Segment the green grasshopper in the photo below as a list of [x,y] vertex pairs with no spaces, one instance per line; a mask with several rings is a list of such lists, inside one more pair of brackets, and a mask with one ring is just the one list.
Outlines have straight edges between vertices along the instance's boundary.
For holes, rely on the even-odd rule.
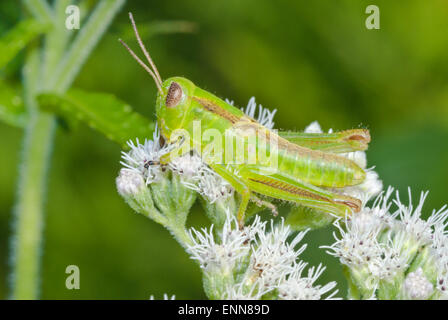
[[[349,196],[342,195],[335,190],[362,183],[366,175],[365,171],[354,162],[336,153],[366,150],[371,138],[367,129],[355,129],[332,133],[273,132],[245,114],[239,109],[210,93],[198,87],[188,79],[181,77],[172,77],[163,81],[140,37],[131,13],[130,18],[138,42],[152,69],[147,65],[120,39],[120,41],[137,61],[153,78],[158,90],[156,105],[156,113],[161,134],[165,141],[175,141],[173,150],[162,156],[159,163],[151,163],[147,165],[165,165],[174,157],[193,151],[201,155],[208,146],[201,138],[194,134],[194,122],[201,121],[202,129],[213,129],[225,136],[227,131],[231,131],[252,141],[252,145],[244,144],[243,153],[250,154],[262,150],[268,153],[275,149],[278,160],[274,168],[268,161],[258,159],[253,163],[234,161],[237,154],[222,162],[224,156],[209,158],[204,158],[204,162],[231,185],[241,196],[237,215],[240,225],[244,225],[244,214],[250,201],[254,201],[258,204],[272,205],[260,200],[257,195],[288,201],[338,216],[344,216],[360,210],[362,204],[360,200]],[[178,129],[193,137],[192,140],[175,139],[174,134]]]

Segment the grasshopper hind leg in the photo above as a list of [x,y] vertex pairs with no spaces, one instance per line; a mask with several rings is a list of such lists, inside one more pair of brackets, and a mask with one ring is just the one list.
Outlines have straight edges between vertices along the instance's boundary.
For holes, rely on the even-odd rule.
[[343,217],[347,214],[360,211],[362,203],[359,199],[332,192],[301,181],[287,174],[279,172],[263,172],[263,168],[252,166],[244,169],[243,175],[248,182],[248,185],[251,191],[281,200],[291,201],[304,206],[320,210],[332,215]]
[[360,211],[362,204],[361,200],[348,196],[342,195],[302,182],[287,174],[279,172],[263,172],[263,167],[251,166],[245,167],[237,174],[223,165],[210,164],[210,167],[218,173],[223,178],[231,184],[235,191],[241,195],[241,200],[238,211],[237,218],[241,229],[244,225],[245,213],[249,202],[252,198],[257,205],[263,205],[271,209],[275,216],[277,211],[275,206],[258,198],[255,193],[282,200],[290,201],[308,207],[313,208],[338,217],[345,217],[345,215]]

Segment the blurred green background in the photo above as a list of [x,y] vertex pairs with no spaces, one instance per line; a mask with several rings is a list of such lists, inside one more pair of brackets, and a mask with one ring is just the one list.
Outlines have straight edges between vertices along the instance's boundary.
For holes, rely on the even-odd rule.
[[[386,185],[394,185],[404,194],[411,185],[416,199],[421,190],[431,190],[424,208],[427,214],[446,203],[448,176],[448,3],[444,0],[371,1],[335,0],[304,1],[206,0],[170,1],[129,1],[89,59],[73,87],[113,93],[150,118],[154,116],[155,87],[152,80],[118,43],[117,39],[128,26],[127,11],[133,12],[139,26],[157,21],[186,20],[196,24],[196,32],[189,34],[160,34],[147,39],[147,45],[163,77],[178,75],[187,77],[201,87],[244,107],[252,95],[264,106],[277,109],[276,128],[300,129],[317,119],[325,129],[347,129],[361,126],[371,129],[372,142],[368,152],[368,165],[374,165]],[[72,132],[57,130],[49,182],[43,258],[42,299],[147,299],[152,294],[159,299],[163,293],[174,294],[180,299],[204,299],[199,268],[161,226],[132,212],[115,191],[115,178],[119,169],[120,148],[86,126]],[[0,298],[8,297],[8,251],[22,131],[0,123]],[[331,227],[308,234],[304,240],[310,245],[301,258],[315,265],[321,262],[329,266],[320,281],[338,280],[341,296],[345,296],[346,286],[338,262],[317,247],[332,242]],[[12,27],[22,16],[20,1],[0,1],[0,34]],[[72,264],[79,265],[81,273],[81,290],[65,289],[65,267]],[[365,7],[374,3],[380,8],[381,30],[366,30]],[[20,82],[19,68],[23,57],[18,57],[2,74],[12,82]],[[190,221],[196,225],[208,223],[199,206],[195,206]]]

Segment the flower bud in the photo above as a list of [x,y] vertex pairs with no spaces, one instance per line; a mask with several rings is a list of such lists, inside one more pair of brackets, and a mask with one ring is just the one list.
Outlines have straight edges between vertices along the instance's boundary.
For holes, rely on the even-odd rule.
[[121,168],[119,175],[116,179],[116,184],[118,192],[121,196],[125,197],[131,197],[136,196],[140,191],[141,193],[142,188],[146,188],[146,186],[142,176],[137,172],[129,169]]

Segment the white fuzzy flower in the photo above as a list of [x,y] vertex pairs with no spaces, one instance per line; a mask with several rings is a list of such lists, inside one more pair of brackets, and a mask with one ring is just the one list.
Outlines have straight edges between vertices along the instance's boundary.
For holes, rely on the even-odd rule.
[[292,271],[292,267],[295,263],[298,257],[306,248],[306,243],[296,250],[296,247],[303,238],[307,231],[299,232],[289,244],[286,240],[290,234],[290,228],[284,224],[283,218],[281,224],[274,226],[272,219],[271,222],[271,231],[259,233],[255,248],[253,249],[252,260],[252,267],[255,272],[259,273],[259,277],[263,280],[265,286],[275,287],[279,282],[283,278]]
[[[352,151],[354,152],[341,153],[338,155],[346,157],[347,159],[351,160],[357,164],[360,167],[364,169],[366,169],[367,165],[367,159],[366,152],[362,151]],[[381,188],[380,192],[382,190]]]
[[372,261],[367,264],[368,269],[375,278],[379,280],[389,280],[393,278],[408,267],[407,263],[409,259],[408,252],[402,248],[407,240],[406,234],[401,233],[392,237],[389,233],[387,242],[380,244],[381,248],[381,254],[373,258]]
[[441,298],[444,299],[448,299],[448,273],[443,273],[445,274],[440,274],[437,279],[436,286],[439,292],[440,292],[442,296]]
[[[375,201],[372,208],[364,207],[361,211],[345,221],[344,228],[339,221],[334,224],[339,228],[339,236],[335,236],[336,242],[328,248],[328,253],[340,258],[341,262],[349,267],[351,273],[356,276],[357,285],[372,289],[382,287],[378,285],[381,280],[391,284],[392,280],[401,282],[401,288],[403,297],[415,299],[425,299],[432,296],[433,288],[437,288],[438,293],[434,298],[447,298],[448,253],[447,246],[448,242],[446,229],[448,212],[446,205],[437,211],[433,211],[431,216],[426,220],[422,220],[422,208],[428,193],[422,193],[418,205],[414,208],[409,190],[409,205],[403,205],[397,192],[395,201],[388,201],[394,190],[389,187],[386,193],[378,197]],[[413,274],[409,274],[405,281],[400,280],[411,264],[418,270]],[[429,283],[428,279],[422,277],[423,273],[432,274],[436,272],[437,282]],[[397,210],[390,214],[391,204],[396,204]],[[421,273],[417,267],[422,268]]]
[[274,126],[274,122],[273,120],[275,113],[278,111],[275,109],[271,112],[268,108],[263,108],[262,104],[258,105],[258,113],[257,110],[257,104],[255,100],[255,97],[251,97],[245,110],[242,109],[246,114],[252,118],[253,118],[258,121],[257,122],[271,130]]
[[188,246],[187,250],[190,254],[192,259],[197,260],[202,268],[207,271],[212,270],[220,270],[224,273],[230,273],[237,262],[247,256],[250,251],[250,243],[253,239],[255,234],[265,227],[258,217],[251,225],[247,226],[240,230],[236,219],[232,214],[228,213],[222,232],[220,241],[216,242],[212,225],[209,230],[203,228],[202,231],[198,231],[194,228],[190,229],[190,237],[193,243]]
[[[271,219],[270,230],[266,231],[266,223],[262,223],[257,215],[252,224],[240,229],[234,216],[228,214],[227,219],[221,232],[213,232],[213,228],[203,229],[200,233],[194,229],[189,230],[192,243],[187,249],[193,259],[197,260],[207,276],[214,278],[209,282],[219,288],[213,288],[213,293],[220,292],[219,297],[225,299],[259,299],[270,292],[281,293],[280,299],[320,299],[336,286],[333,282],[323,286],[314,284],[325,268],[321,266],[309,269],[307,275],[302,275],[307,263],[301,262],[298,258],[305,248],[305,244],[296,248],[307,232],[300,232],[291,241],[287,241],[291,233],[290,228],[282,222],[275,226]],[[335,292],[326,298],[332,298]],[[217,234],[221,235],[217,241]],[[218,277],[224,277],[221,281]],[[236,273],[240,274],[234,277]]]
[[371,208],[364,207],[362,211],[363,214],[370,215],[381,221],[382,224],[384,224],[383,227],[390,226],[394,223],[394,218],[389,212],[391,205],[390,198],[394,191],[394,188],[389,186],[385,192],[381,192],[375,199]]
[[407,206],[402,203],[397,192],[395,203],[399,209],[394,214],[394,216],[399,216],[401,221],[401,225],[408,234],[413,236],[416,241],[426,244],[432,243],[433,238],[433,227],[447,220],[448,212],[445,206],[437,212],[433,211],[433,214],[426,220],[421,219],[423,205],[429,192],[422,192],[420,198],[418,205],[414,208],[412,202],[411,191],[409,187],[408,191],[409,197],[409,205]]
[[200,157],[196,154],[191,154],[189,153],[182,156],[172,159],[168,165],[170,169],[174,172],[178,174],[183,178],[187,180],[196,176],[201,169],[205,165]]
[[436,261],[438,265],[438,269],[441,270],[441,274],[448,273],[448,239],[445,228],[444,224],[437,224],[434,229],[432,246],[431,244],[432,254],[436,257]]
[[403,287],[405,297],[409,299],[416,300],[424,300],[430,297],[433,292],[433,285],[427,279],[423,273],[423,269],[419,268],[417,270],[408,274],[404,282]]
[[197,192],[207,200],[211,203],[213,203],[219,200],[225,199],[233,195],[234,190],[230,184],[224,179],[214,171],[204,164],[199,169],[192,177],[189,181],[182,182],[185,186]]
[[323,133],[323,132],[320,125],[317,121],[315,121],[313,122],[305,128],[304,132],[307,133]]
[[145,186],[145,181],[140,173],[133,170],[122,168],[120,171],[119,175],[116,179],[116,183],[117,189],[119,194],[125,197],[128,196],[134,196],[140,192]]
[[[169,152],[170,148],[169,146],[161,146],[160,141],[160,133],[157,128],[156,129],[153,135],[153,140],[149,140],[145,139],[145,143],[141,144],[137,137],[135,145],[133,141],[128,141],[127,145],[132,149],[128,152],[122,152],[122,157],[123,161],[120,162],[123,166],[129,169],[141,174],[145,180],[146,184],[149,184],[160,179],[162,173],[161,166],[157,164],[161,156]],[[156,164],[151,164],[150,162],[154,162]]]
[[[326,294],[335,288],[337,282],[331,282],[323,286],[314,284],[326,268],[320,264],[317,268],[313,267],[309,268],[307,276],[301,276],[307,264],[305,263],[299,263],[292,269],[294,269],[286,279],[278,286],[279,298],[285,300],[320,300]],[[324,299],[327,300],[332,299],[337,292],[337,289]]]
[[365,217],[361,218],[364,220],[359,223],[355,215],[351,220],[345,220],[345,230],[340,223],[340,221],[336,221],[334,224],[339,229],[340,237],[339,237],[334,233],[336,241],[332,246],[321,246],[330,250],[327,253],[338,257],[342,263],[352,267],[362,267],[382,255],[382,249],[377,239],[378,236],[381,231],[381,225],[369,222],[373,227],[372,229],[365,228]]

